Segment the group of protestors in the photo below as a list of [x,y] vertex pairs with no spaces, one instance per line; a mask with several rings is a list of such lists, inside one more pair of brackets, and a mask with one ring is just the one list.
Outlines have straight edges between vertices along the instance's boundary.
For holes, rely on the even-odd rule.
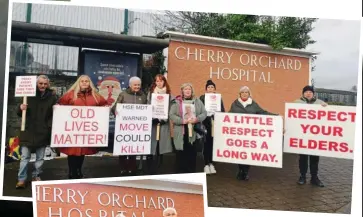
[[[152,119],[151,154],[147,156],[146,166],[148,167],[148,173],[153,174],[157,173],[159,158],[168,153],[176,152],[176,173],[193,173],[197,171],[196,165],[197,157],[197,142],[203,138],[204,173],[213,174],[217,173],[213,160],[213,144],[212,127],[214,118],[213,114],[208,114],[205,105],[205,95],[197,97],[192,83],[185,83],[181,85],[179,94],[175,97],[171,93],[171,88],[163,75],[159,74],[155,78],[147,94],[141,88],[141,79],[137,77],[130,78],[128,89],[120,93],[110,112],[117,116],[116,104],[151,104],[151,94],[169,94],[169,119]],[[88,75],[81,75],[68,91],[58,100],[49,85],[49,78],[41,74],[37,79],[37,93],[35,97],[30,97],[27,104],[20,104],[17,111],[20,117],[23,110],[27,110],[27,119],[25,131],[21,131],[19,136],[21,157],[17,183],[15,188],[25,188],[27,181],[27,169],[32,151],[36,153],[35,168],[32,176],[33,180],[39,181],[44,161],[45,147],[49,146],[52,129],[53,109],[54,105],[83,106],[107,106],[111,103],[101,96]],[[84,178],[82,167],[86,155],[96,154],[100,149],[91,147],[65,147],[58,150],[67,155],[69,174],[70,179]],[[232,104],[228,112],[235,113],[267,115],[277,115],[264,110],[253,100],[250,87],[244,86],[239,89],[238,97]],[[311,184],[323,187],[323,183],[318,179],[318,170],[319,156],[300,155],[299,163],[301,176],[298,181],[299,184],[305,184],[308,165],[308,160],[310,159]],[[123,155],[118,157],[121,175],[136,175],[137,167],[136,155]],[[328,105],[326,103],[316,98],[313,87],[305,86],[302,92],[302,97],[295,102],[297,103]],[[248,180],[250,165],[238,165],[237,180]],[[205,93],[217,93],[216,85],[209,79],[205,86]],[[187,119],[183,117],[185,113],[185,105],[194,105],[194,115]],[[156,138],[157,126],[160,130],[160,135],[158,141]],[[221,99],[221,112],[226,112],[223,102]],[[192,126],[193,133],[189,136],[190,126]]]

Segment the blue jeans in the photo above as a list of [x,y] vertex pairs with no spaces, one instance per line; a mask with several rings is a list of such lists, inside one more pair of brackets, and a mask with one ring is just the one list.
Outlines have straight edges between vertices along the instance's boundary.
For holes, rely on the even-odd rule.
[[[18,179],[20,181],[26,181],[27,179],[28,165],[31,158],[31,151],[28,147],[24,146],[21,146],[20,153],[21,153],[20,168],[19,166]],[[42,172],[42,167],[44,162],[44,158],[45,152],[46,147],[40,147],[36,149],[36,160],[34,164],[35,168],[35,169],[32,174],[33,179],[34,178],[39,177]]]

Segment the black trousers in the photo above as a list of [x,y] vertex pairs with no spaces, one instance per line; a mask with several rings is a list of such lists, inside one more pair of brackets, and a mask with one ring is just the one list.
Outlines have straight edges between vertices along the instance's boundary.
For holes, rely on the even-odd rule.
[[208,165],[213,163],[213,159],[212,161],[213,155],[213,138],[211,134],[211,130],[210,127],[207,131],[206,139],[203,150],[204,160],[205,165]]
[[241,171],[243,173],[248,174],[250,167],[250,165],[238,165],[239,171]]
[[311,176],[317,176],[318,174],[318,170],[319,158],[320,160],[319,156],[305,155],[300,155],[299,161],[299,165],[300,173],[302,176],[306,176],[307,171],[308,167],[308,163],[310,160],[310,170]]
[[176,157],[177,173],[195,173],[196,171],[196,166],[197,150],[196,145],[189,143],[188,133],[188,127],[189,126],[185,125],[184,130],[183,146],[183,150],[181,151],[176,151]]
[[74,156],[71,155],[67,156],[67,157],[69,172],[69,177],[72,178],[80,178],[83,176],[82,172],[82,168],[85,157],[84,155],[78,156]]
[[158,167],[159,169],[161,158],[160,151],[159,140],[157,143],[156,151],[155,155],[153,154],[147,156],[146,167],[146,174],[154,175],[155,174],[158,172]]

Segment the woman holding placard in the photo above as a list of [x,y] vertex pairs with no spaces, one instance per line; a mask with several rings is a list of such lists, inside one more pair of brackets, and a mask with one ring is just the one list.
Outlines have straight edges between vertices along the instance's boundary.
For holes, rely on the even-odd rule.
[[[59,99],[58,104],[66,106],[107,106],[108,102],[98,92],[88,75],[81,75],[68,91]],[[92,155],[98,152],[98,148],[88,147],[67,147],[58,149],[60,152],[68,155],[67,160],[68,160],[69,174],[69,179],[74,179],[83,178],[82,167],[85,157],[85,155]]]
[[220,105],[220,108],[218,108],[214,111],[208,112],[208,116],[207,117],[203,122],[204,126],[207,128],[207,132],[206,139],[203,150],[204,159],[205,163],[204,172],[207,174],[215,174],[216,170],[213,164],[212,158],[213,156],[213,130],[214,112],[216,111],[225,112],[225,110],[223,102],[221,98],[219,98],[215,95],[216,93],[216,87],[215,83],[211,80],[208,80],[206,84],[206,94],[200,96],[200,99],[206,107],[207,112],[209,109],[207,108],[206,101],[206,95],[207,97],[207,101],[211,101],[213,100],[208,100],[211,98],[215,100],[220,99],[220,102],[215,102],[215,105]]
[[[140,78],[135,76],[136,77],[131,77],[129,81],[129,88],[128,88],[124,91],[120,93],[112,109],[113,114],[117,115],[116,112],[116,108],[117,104],[147,104],[147,97],[141,89],[141,80]],[[137,170],[136,155],[120,155],[119,158],[119,163],[121,170],[121,175],[136,175]]]
[[[173,123],[173,139],[176,151],[177,171],[179,173],[191,173],[196,172],[196,163],[197,151],[195,142],[197,138],[197,131],[200,124],[204,121],[207,116],[207,112],[201,100],[195,96],[193,87],[191,83],[186,83],[181,86],[181,94],[171,101],[171,105],[169,117]],[[190,110],[190,113],[186,112]]]
[[[229,113],[234,113],[253,114],[264,115],[277,115],[264,110],[252,99],[252,95],[250,90],[248,86],[244,86],[240,88],[240,89],[238,98],[232,103]],[[238,164],[239,168],[237,175],[237,179],[240,180],[246,180],[246,182],[249,178],[248,174],[250,167],[250,165],[239,165]]]
[[[158,166],[163,154],[173,152],[172,141],[170,135],[170,127],[168,115],[169,115],[169,105],[172,98],[170,94],[171,90],[169,85],[166,79],[162,74],[157,74],[151,87],[147,97],[148,103],[153,105],[153,115],[152,128],[151,151],[151,155],[147,156],[147,165],[151,174],[155,174],[155,170]],[[155,156],[155,159],[152,157]]]

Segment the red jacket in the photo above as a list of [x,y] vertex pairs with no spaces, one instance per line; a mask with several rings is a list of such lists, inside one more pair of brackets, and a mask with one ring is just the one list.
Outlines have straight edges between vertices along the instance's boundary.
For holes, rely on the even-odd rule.
[[[59,105],[81,106],[107,106],[107,102],[101,95],[97,94],[95,95],[97,99],[97,102],[95,99],[92,94],[92,93],[91,89],[84,93],[78,93],[78,97],[75,101],[73,100],[74,96],[74,91],[71,91],[62,96],[59,100]],[[61,152],[67,155],[79,156],[86,155],[92,155],[97,153],[98,152],[98,148],[90,147],[69,147],[65,148],[59,148],[60,152]]]

